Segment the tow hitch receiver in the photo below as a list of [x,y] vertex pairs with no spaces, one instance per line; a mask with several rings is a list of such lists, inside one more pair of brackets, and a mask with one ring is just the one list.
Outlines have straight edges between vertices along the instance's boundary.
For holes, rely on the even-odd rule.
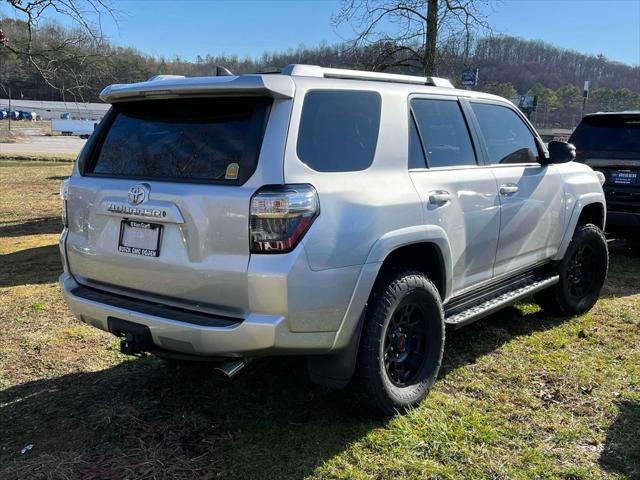
[[142,353],[142,349],[141,348],[140,343],[136,337],[132,334],[128,333],[120,342],[120,352],[127,355],[138,355]]
[[147,326],[114,317],[108,317],[108,327],[110,332],[121,338],[120,345],[120,352],[127,355],[139,356],[143,353],[154,349],[154,343],[149,329]]

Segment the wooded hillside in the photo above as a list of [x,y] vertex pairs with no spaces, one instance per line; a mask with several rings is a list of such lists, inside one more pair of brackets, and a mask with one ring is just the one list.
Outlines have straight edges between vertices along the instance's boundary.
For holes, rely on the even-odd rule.
[[[444,48],[439,54],[441,60],[438,75],[450,78],[456,84],[465,65],[480,68],[479,89],[505,96],[529,93],[539,95],[539,114],[544,110],[537,123],[559,124],[574,123],[581,107],[580,94],[584,80],[592,81],[592,93],[588,110],[599,110],[640,108],[640,66],[631,66],[609,60],[601,56],[587,55],[553,46],[542,42],[509,37],[480,38],[474,42],[469,58],[465,61],[458,50]],[[235,73],[256,72],[279,68],[291,63],[306,63],[326,66],[369,69],[380,46],[354,49],[348,44],[327,45],[323,44],[316,47],[300,47],[283,52],[266,53],[255,59],[242,59],[235,56],[215,56],[197,57],[194,62],[178,58],[156,58],[131,48],[105,43],[98,45],[89,43],[68,45],[56,52],[60,57],[60,66],[46,82],[29,61],[17,57],[6,49],[0,49],[0,96],[6,97],[7,88],[11,87],[14,96],[37,100],[73,100],[96,101],[100,90],[107,84],[132,82],[144,80],[155,74],[212,75],[216,65],[223,65]],[[44,48],[63,36],[63,27],[51,23],[38,31],[34,41]],[[16,43],[26,36],[25,26],[22,22],[0,17],[0,25],[6,36]],[[419,73],[405,67],[394,70],[403,73]]]

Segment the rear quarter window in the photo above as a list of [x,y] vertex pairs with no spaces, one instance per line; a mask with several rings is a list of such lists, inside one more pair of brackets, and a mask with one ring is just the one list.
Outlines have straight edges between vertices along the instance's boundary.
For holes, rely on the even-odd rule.
[[364,170],[372,164],[374,158],[380,123],[381,97],[377,92],[360,91],[316,90],[306,93],[302,110],[297,143],[297,155],[300,160],[314,170],[321,172],[343,172]]
[[271,99],[260,97],[212,98],[141,101],[114,104],[112,119],[94,153],[86,172],[94,175],[125,178],[230,183],[242,183],[252,175],[256,167]]

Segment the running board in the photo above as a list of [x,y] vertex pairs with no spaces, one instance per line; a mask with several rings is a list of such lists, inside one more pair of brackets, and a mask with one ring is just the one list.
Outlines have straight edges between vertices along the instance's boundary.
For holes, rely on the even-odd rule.
[[445,323],[452,328],[458,328],[478,320],[537,292],[545,289],[559,282],[559,276],[555,275],[544,279],[532,281],[527,284],[488,299],[461,312],[445,317]]

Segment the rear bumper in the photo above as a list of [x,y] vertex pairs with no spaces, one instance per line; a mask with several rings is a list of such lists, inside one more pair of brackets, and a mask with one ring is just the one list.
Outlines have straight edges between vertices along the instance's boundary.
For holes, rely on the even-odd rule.
[[60,284],[66,301],[73,313],[84,322],[105,331],[109,331],[109,318],[116,318],[148,327],[154,344],[161,349],[192,355],[209,356],[249,357],[278,354],[299,354],[324,353],[330,350],[335,338],[335,332],[292,332],[283,316],[252,313],[236,323],[226,326],[211,326],[166,318],[159,316],[159,311],[152,309],[146,311],[124,304],[119,306],[114,302],[106,302],[74,294],[80,286],[70,274],[64,272],[60,278]]

